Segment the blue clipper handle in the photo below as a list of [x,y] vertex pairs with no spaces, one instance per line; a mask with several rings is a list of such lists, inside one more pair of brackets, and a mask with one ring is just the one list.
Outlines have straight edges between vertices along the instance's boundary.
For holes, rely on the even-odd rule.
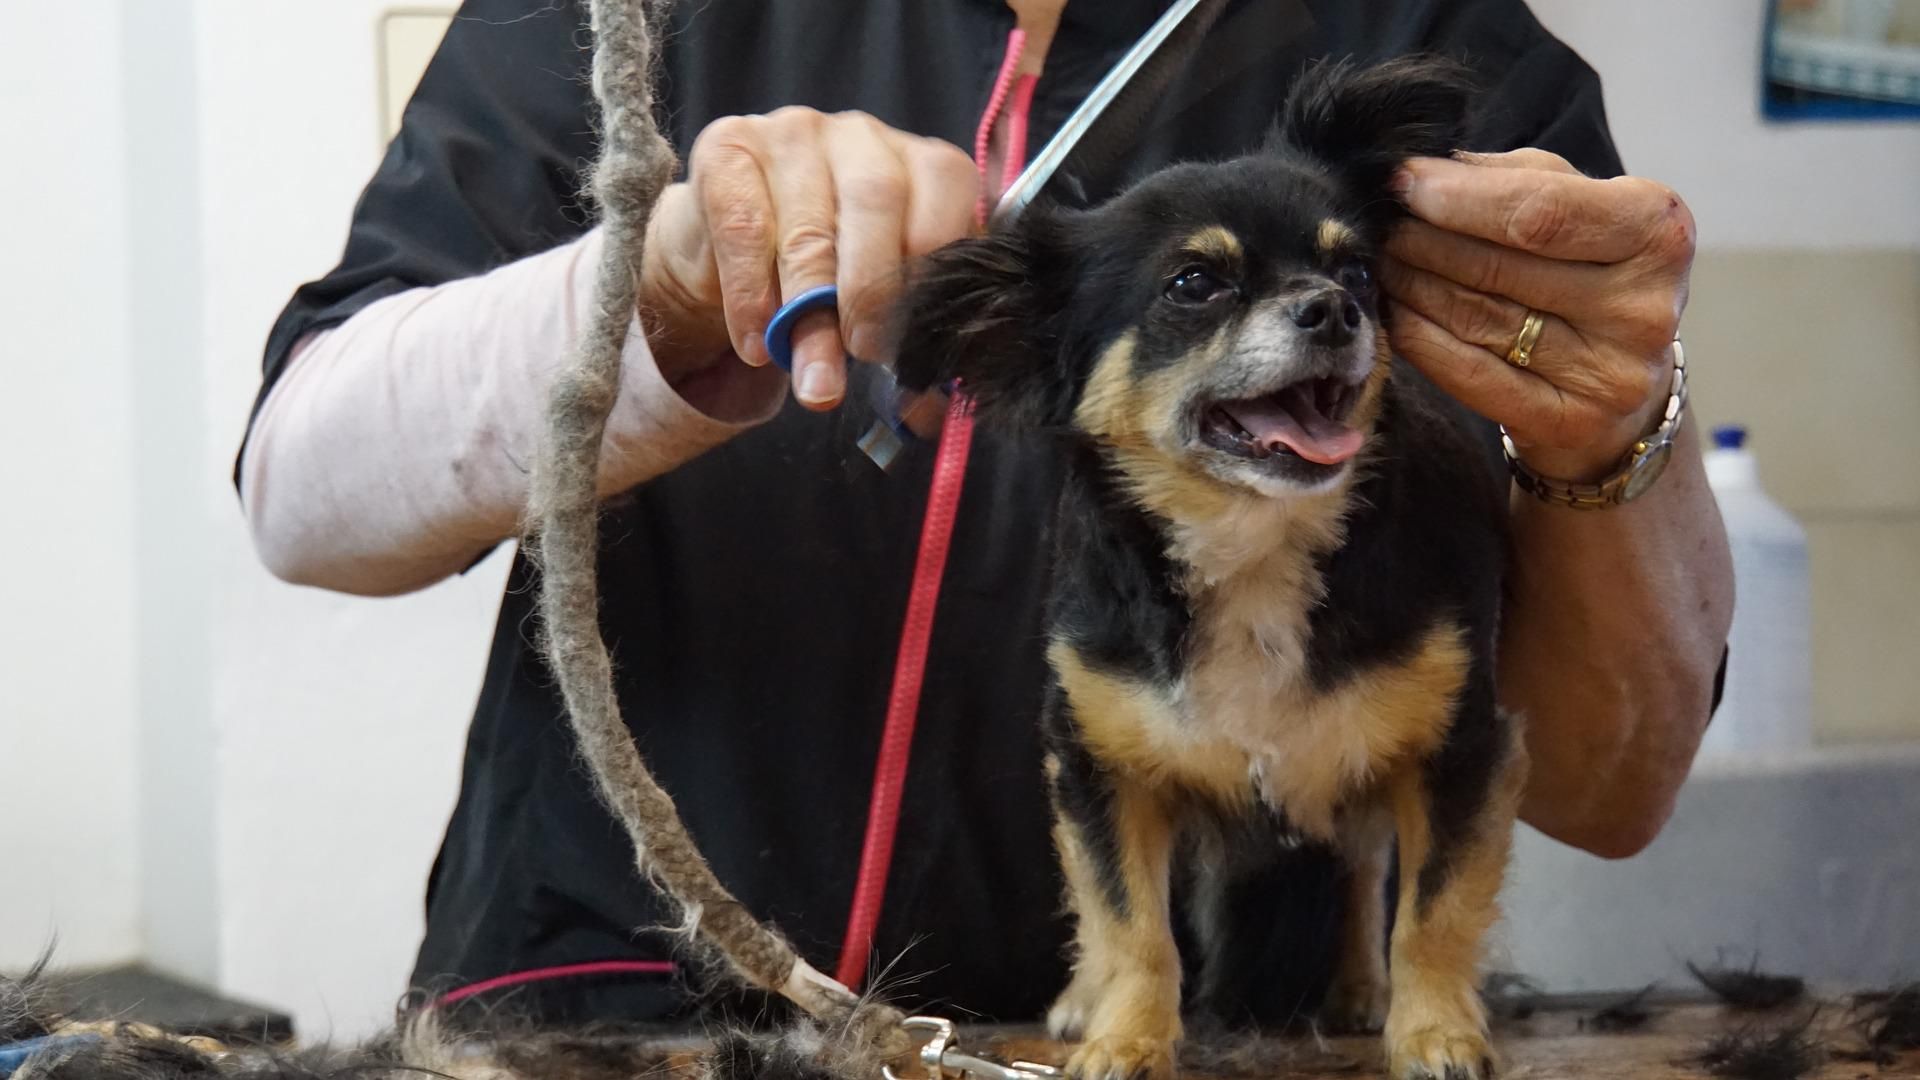
[[806,291],[785,304],[777,311],[764,330],[764,342],[774,364],[784,371],[792,372],[792,337],[798,320],[815,310],[828,309],[837,310],[837,287],[833,285],[822,285]]

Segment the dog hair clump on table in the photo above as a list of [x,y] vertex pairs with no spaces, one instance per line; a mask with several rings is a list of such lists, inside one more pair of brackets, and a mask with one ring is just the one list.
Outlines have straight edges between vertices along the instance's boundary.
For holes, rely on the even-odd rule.
[[1686,966],[1696,980],[1724,1004],[1734,1008],[1759,1011],[1780,1007],[1800,1000],[1805,994],[1805,981],[1799,977],[1762,972],[1757,957],[1744,969],[1717,967],[1704,969],[1690,962]]
[[1811,1033],[1814,1017],[1810,1016],[1804,1021],[1774,1028],[1748,1027],[1716,1037],[1700,1048],[1694,1062],[1714,1076],[1737,1080],[1800,1080],[1820,1066],[1826,1054]]
[[420,1012],[387,1033],[351,1047],[319,1046],[294,1050],[172,1034],[146,1024],[72,1021],[55,1011],[42,979],[44,961],[19,979],[0,977],[0,1047],[48,1037],[45,1046],[18,1063],[9,1080],[443,1080],[637,1080],[678,1075],[693,1080],[831,1080],[878,1075],[865,1072],[869,1051],[808,1020],[771,1033],[725,1030],[710,1039],[672,1038],[607,1029],[560,1031],[536,1028],[495,1012],[480,1027],[456,1028],[433,1011]]

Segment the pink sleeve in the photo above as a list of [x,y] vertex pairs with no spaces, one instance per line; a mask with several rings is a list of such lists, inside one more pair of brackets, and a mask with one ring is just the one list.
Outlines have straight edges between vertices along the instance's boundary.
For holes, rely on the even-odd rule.
[[[241,497],[257,549],[269,568],[284,580],[362,594],[389,595],[424,587],[462,569],[474,557],[517,532],[548,385],[585,319],[601,245],[598,230],[580,240],[474,278],[406,292],[372,304],[342,325],[304,338],[256,418],[240,463]],[[780,372],[734,364],[694,385],[670,386],[655,363],[636,322],[628,337],[624,387],[608,425],[600,482],[605,495],[660,475],[778,412],[788,385]]]

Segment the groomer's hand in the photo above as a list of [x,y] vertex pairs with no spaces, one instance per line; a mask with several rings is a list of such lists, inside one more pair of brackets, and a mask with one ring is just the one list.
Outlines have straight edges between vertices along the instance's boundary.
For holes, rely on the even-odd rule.
[[901,285],[903,262],[965,236],[972,226],[979,179],[969,156],[946,142],[893,130],[865,113],[825,114],[796,106],[761,116],[728,117],[713,122],[698,136],[688,162],[688,178],[665,191],[651,222],[639,283],[640,311],[657,361],[671,384],[744,363],[764,372],[717,372],[763,380],[777,377],[761,336],[781,303],[822,284],[839,286],[838,315],[820,311],[800,321],[794,336],[793,385],[797,399],[812,409],[837,406],[847,390],[846,356],[885,361],[887,315]]
[[[1414,216],[1390,240],[1381,280],[1393,304],[1391,330],[1395,350],[1469,407],[1506,427],[1528,465],[1545,476],[1584,483],[1609,475],[1632,444],[1652,429],[1669,396],[1673,341],[1686,301],[1696,233],[1692,215],[1679,196],[1663,185],[1641,178],[1590,179],[1552,152],[1527,148],[1509,153],[1411,161],[1400,176],[1404,200]],[[1531,308],[1545,316],[1544,328],[1524,370],[1506,359]]]

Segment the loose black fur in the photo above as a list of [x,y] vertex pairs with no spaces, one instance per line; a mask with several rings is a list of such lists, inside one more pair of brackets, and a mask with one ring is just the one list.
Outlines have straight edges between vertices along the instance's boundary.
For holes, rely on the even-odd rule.
[[1890,1051],[1920,1050],[1920,981],[1905,985],[1867,1002],[1869,1022],[1869,1040],[1875,1047]]
[[356,1045],[319,1045],[297,1049],[258,1045],[230,1045],[137,1024],[74,1023],[53,1010],[39,984],[46,960],[18,979],[0,977],[0,1047],[50,1035],[55,1039],[19,1065],[15,1080],[524,1080],[630,1080],[677,1075],[703,1080],[841,1080],[875,1074],[870,1053],[840,1031],[830,1031],[802,1018],[772,1030],[725,1028],[706,1039],[602,1025],[574,1030],[539,1029],[504,1011],[469,1016],[472,1025],[455,1028],[453,1021],[421,1008],[407,1012],[396,1027]]
[[40,982],[50,960],[50,953],[41,956],[31,968],[18,979],[0,978],[0,1045],[25,1041],[50,1034],[57,1019]]
[[1765,1010],[1779,1007],[1799,1001],[1805,994],[1805,981],[1798,977],[1759,971],[1757,957],[1747,969],[1715,968],[1702,968],[1690,962],[1687,967],[1697,981],[1723,1003],[1734,1008],[1750,1010]]
[[1608,1005],[1583,1020],[1581,1026],[1587,1030],[1603,1033],[1620,1033],[1639,1030],[1647,1025],[1655,1015],[1645,1004],[1658,984],[1650,984],[1638,992]]
[[1712,1075],[1737,1080],[1800,1080],[1819,1066],[1825,1058],[1823,1049],[1811,1033],[1812,1016],[1801,1022],[1771,1029],[1745,1028],[1714,1038],[1698,1051],[1694,1061]]
[[1920,981],[1888,990],[1856,995],[1853,1000],[1855,1026],[1861,1036],[1862,1048],[1835,1053],[1843,1059],[1871,1062],[1883,1068],[1896,1063],[1903,1053],[1920,1050]]

